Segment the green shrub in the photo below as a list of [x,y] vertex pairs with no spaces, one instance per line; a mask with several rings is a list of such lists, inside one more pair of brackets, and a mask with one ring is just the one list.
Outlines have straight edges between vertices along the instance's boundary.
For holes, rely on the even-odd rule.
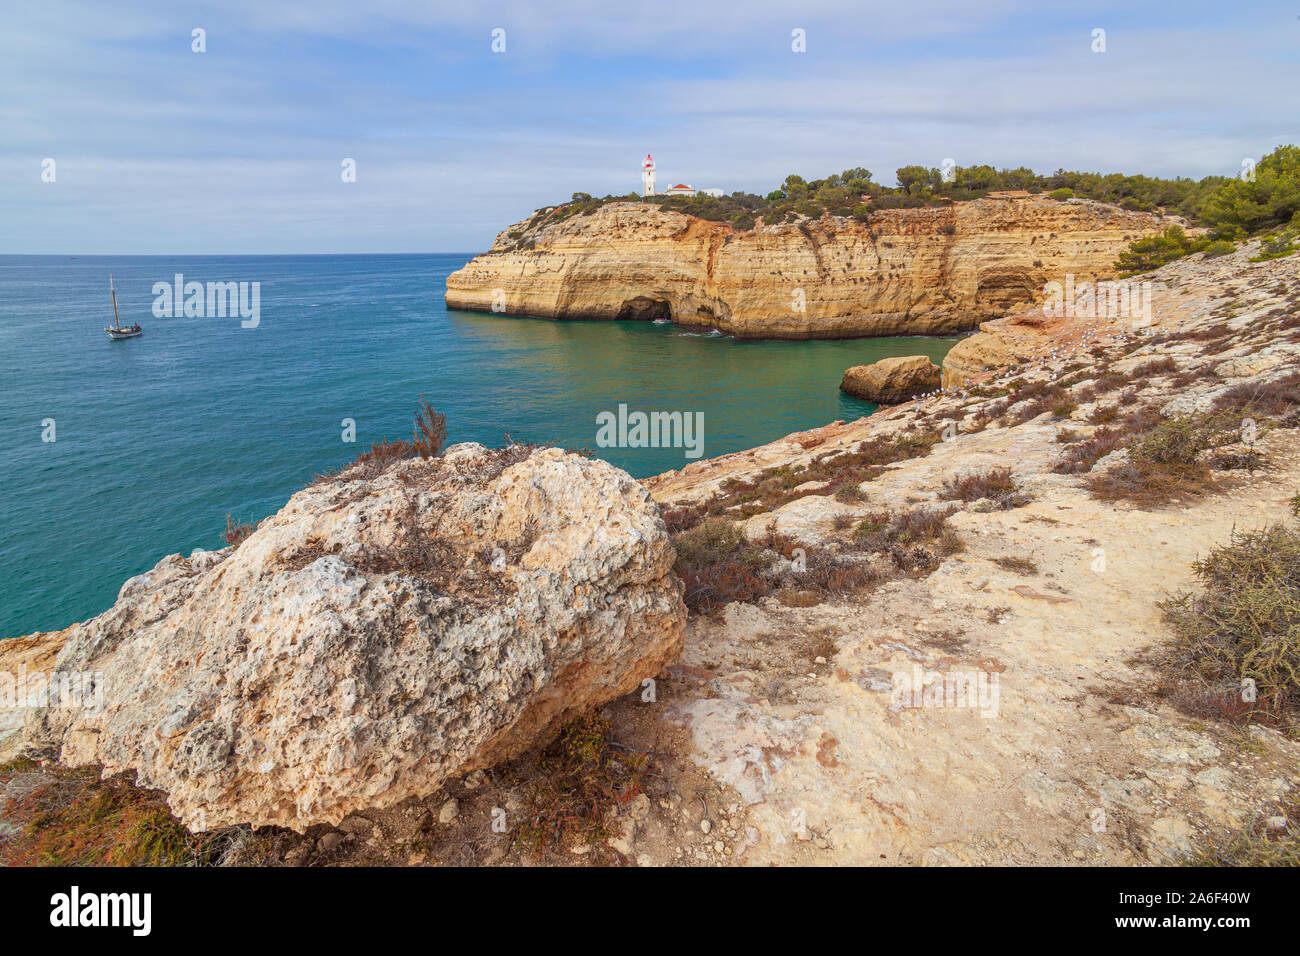
[[1261,245],[1260,254],[1251,258],[1252,263],[1285,257],[1296,252],[1295,240],[1300,237],[1300,226],[1294,225],[1285,228],[1264,239]]
[[1255,168],[1253,179],[1233,178],[1215,191],[1205,205],[1204,218],[1220,237],[1241,238],[1290,223],[1300,210],[1300,149],[1293,145],[1279,147],[1261,159]]
[[1173,225],[1158,235],[1142,238],[1131,243],[1129,249],[1120,255],[1114,267],[1123,275],[1128,276],[1153,270],[1163,265],[1207,248],[1209,244],[1209,239],[1192,239],[1181,226]]

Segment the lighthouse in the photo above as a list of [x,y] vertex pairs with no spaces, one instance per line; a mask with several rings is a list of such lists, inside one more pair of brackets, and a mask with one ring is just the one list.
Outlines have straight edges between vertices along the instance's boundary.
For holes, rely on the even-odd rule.
[[655,195],[655,164],[651,156],[648,153],[643,163],[643,196],[651,196]]

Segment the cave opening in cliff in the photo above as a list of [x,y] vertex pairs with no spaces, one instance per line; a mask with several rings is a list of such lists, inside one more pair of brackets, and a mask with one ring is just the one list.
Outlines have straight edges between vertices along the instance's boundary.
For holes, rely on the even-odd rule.
[[617,315],[618,320],[646,321],[665,320],[672,320],[672,311],[670,303],[664,299],[658,299],[647,296],[639,296],[624,302]]

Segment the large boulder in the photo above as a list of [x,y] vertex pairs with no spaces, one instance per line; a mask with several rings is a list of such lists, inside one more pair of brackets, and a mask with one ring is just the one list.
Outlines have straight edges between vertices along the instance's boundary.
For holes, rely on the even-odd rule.
[[608,463],[558,451],[457,445],[438,459],[362,465],[301,491],[235,548],[165,558],[151,571],[126,581],[112,609],[69,630],[54,670],[94,674],[103,689],[103,707],[48,706],[29,715],[24,731],[28,748],[54,750],[69,765],[101,764],[105,774],[135,770],[138,785],[166,790],[171,808],[193,830],[245,823],[303,829],[317,823],[337,823],[353,810],[384,807],[436,791],[445,780],[507,759],[548,738],[573,715],[634,690],[680,654],[686,613],[672,568],[675,554],[656,506],[640,484]]
[[869,365],[852,367],[845,372],[840,387],[841,391],[880,405],[901,403],[940,386],[943,371],[926,356],[907,356],[882,359]]

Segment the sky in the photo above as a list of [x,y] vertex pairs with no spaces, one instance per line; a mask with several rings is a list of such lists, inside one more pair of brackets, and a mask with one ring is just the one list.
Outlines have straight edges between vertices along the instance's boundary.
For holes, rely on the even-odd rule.
[[[860,165],[890,186],[900,165],[978,164],[1192,176],[1234,173],[1280,144],[1300,142],[1300,5],[1281,3],[1116,2],[729,0],[443,2],[439,0],[213,0],[43,1],[8,5],[0,22],[0,254],[234,254],[482,251],[503,228],[578,191],[599,195],[640,190],[640,160],[653,153],[660,187],[674,183],[767,193],[792,172],[810,179]],[[355,161],[356,181],[344,182],[343,165]],[[194,30],[202,29],[205,51],[195,52]]]

